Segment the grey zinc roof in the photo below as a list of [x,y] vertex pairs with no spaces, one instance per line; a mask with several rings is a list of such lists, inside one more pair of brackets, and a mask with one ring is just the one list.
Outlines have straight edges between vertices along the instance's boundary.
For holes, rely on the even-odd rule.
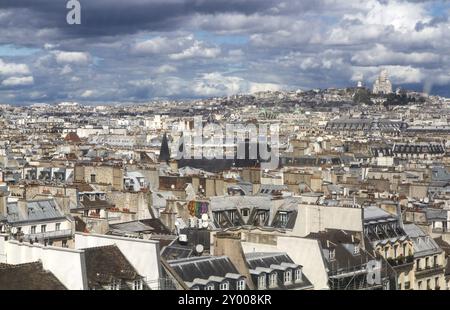
[[169,264],[182,279],[186,282],[192,282],[197,279],[217,280],[219,277],[223,278],[230,273],[235,274],[239,273],[228,257],[224,256],[217,257],[215,256],[201,256],[203,257],[198,257],[167,261]]
[[223,197],[211,197],[211,207],[212,211],[226,210],[240,208],[252,208],[257,207],[261,209],[270,209],[271,203],[271,197],[267,196],[229,196]]
[[389,217],[393,217],[391,214],[378,207],[374,206],[368,206],[363,209],[364,218],[364,222],[365,221],[377,220]]
[[54,219],[63,218],[64,214],[61,212],[53,199],[47,200],[26,201],[27,205],[28,212],[24,212],[25,210],[20,209],[17,202],[9,202],[7,206],[8,208],[8,212],[7,219],[9,223],[29,222],[50,220]]
[[439,220],[446,221],[448,217],[448,210],[439,209],[431,208],[426,208],[426,215],[428,220]]
[[405,232],[409,235],[413,242],[414,252],[415,257],[427,256],[429,255],[436,254],[442,252],[442,250],[439,246],[435,241],[435,240],[425,233],[415,224],[411,223],[412,224],[405,224],[404,227]]

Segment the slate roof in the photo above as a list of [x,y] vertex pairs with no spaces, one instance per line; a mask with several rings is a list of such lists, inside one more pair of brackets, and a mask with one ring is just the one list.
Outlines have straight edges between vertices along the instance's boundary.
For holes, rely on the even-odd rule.
[[0,290],[66,290],[66,287],[50,272],[43,269],[41,262],[33,262],[31,263],[13,265],[0,263]]
[[28,212],[24,212],[24,210],[20,209],[17,202],[8,202],[7,206],[8,210],[7,221],[12,224],[25,222],[29,222],[50,220],[61,219],[65,218],[64,214],[59,208],[53,199],[49,199],[47,200],[37,200],[27,201]]
[[84,249],[86,265],[86,270],[89,288],[102,288],[103,285],[109,285],[113,280],[134,281],[142,278],[116,245],[108,245],[110,246],[105,246],[89,248]]
[[414,223],[404,224],[404,229],[413,242],[414,252],[414,256],[417,257],[426,256],[440,253],[443,251],[436,242],[435,240],[425,233]]
[[165,235],[171,234],[170,230],[162,223],[160,219],[156,218],[154,219],[146,219],[133,221],[114,224],[109,224],[110,230],[118,232],[127,232],[138,233],[167,234]]
[[202,256],[200,257],[195,257],[168,261],[169,264],[185,282],[192,282],[196,279],[200,279],[207,280],[211,277],[220,277],[225,278],[227,274],[240,274],[227,256]]

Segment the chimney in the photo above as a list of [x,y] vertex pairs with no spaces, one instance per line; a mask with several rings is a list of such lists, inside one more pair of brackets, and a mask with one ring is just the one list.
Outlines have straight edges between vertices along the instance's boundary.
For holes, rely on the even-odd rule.
[[174,172],[178,172],[178,161],[176,160],[171,160],[169,163],[170,169]]
[[20,214],[24,215],[26,219],[28,216],[28,210],[27,201],[23,199],[19,199],[18,202],[18,207]]
[[0,216],[7,217],[7,201],[8,193],[2,192],[4,191],[0,191]]
[[241,275],[245,276],[247,285],[251,289],[255,289],[255,286],[250,275],[249,266],[246,260],[241,243],[241,233],[229,233],[219,232],[215,235],[214,254],[216,256],[227,256],[231,261]]

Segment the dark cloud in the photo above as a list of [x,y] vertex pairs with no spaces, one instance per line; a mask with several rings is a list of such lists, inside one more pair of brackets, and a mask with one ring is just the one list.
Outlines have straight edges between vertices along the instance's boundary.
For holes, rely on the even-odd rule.
[[[448,11],[450,7],[445,0],[428,1],[382,0],[315,1],[231,0],[80,0],[82,7],[82,25],[70,25],[66,23],[66,0],[0,0],[0,102],[53,102],[71,100],[87,102],[147,101],[155,97],[196,97],[220,95],[236,92],[283,88],[346,87],[361,76],[369,85],[381,67],[388,67],[395,85],[412,85],[416,87],[425,81],[433,81],[433,90],[440,91],[450,83],[450,58],[447,54],[450,47]],[[27,55],[14,55],[14,48],[37,47]]]

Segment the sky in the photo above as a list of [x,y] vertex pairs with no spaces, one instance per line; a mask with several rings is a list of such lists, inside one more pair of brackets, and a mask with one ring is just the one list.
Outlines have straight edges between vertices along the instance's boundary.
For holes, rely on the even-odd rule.
[[211,97],[270,90],[289,90],[353,86],[360,80],[370,87],[381,69],[386,68],[395,87],[401,87],[450,97],[450,1],[404,0],[287,0],[81,0],[81,25],[70,25],[66,23],[67,0],[0,0],[0,103],[14,104],[76,102],[91,104],[146,102],[156,99],[182,99]]

